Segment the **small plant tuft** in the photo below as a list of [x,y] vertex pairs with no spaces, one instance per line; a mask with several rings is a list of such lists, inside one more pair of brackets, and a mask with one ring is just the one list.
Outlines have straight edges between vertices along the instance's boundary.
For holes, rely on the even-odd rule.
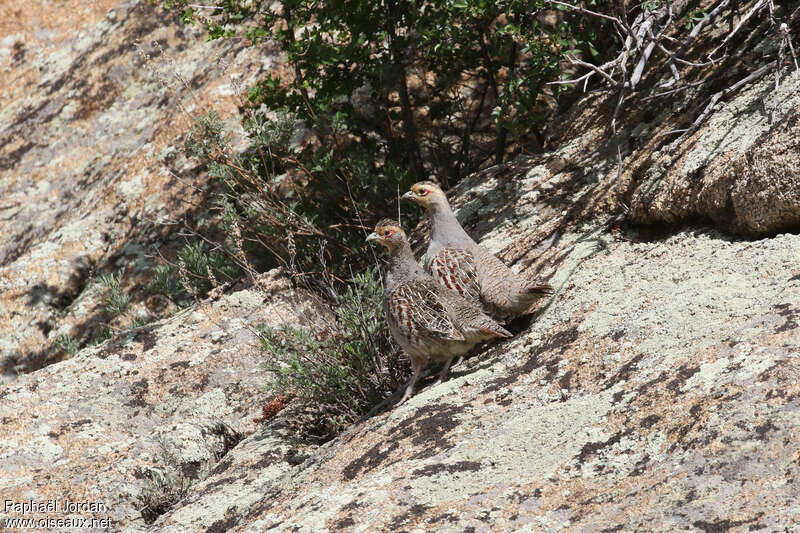
[[177,275],[174,268],[170,265],[166,264],[159,264],[152,268],[151,272],[152,276],[146,285],[146,290],[153,294],[157,294],[163,296],[171,302],[177,305],[179,299],[184,293],[180,285],[177,281]]
[[130,297],[125,293],[121,287],[122,273],[117,273],[105,274],[100,277],[100,282],[105,288],[103,299],[104,310],[113,318],[125,315],[129,311],[131,306]]
[[104,323],[98,326],[95,331],[91,341],[89,345],[97,345],[102,343],[114,336],[114,330],[108,324]]
[[194,483],[207,477],[213,466],[244,438],[243,434],[221,421],[218,421],[202,432],[204,438],[211,437],[212,446],[209,460],[199,468],[187,471],[180,458],[163,436],[156,438],[159,446],[158,458],[159,468],[148,469],[145,474],[147,480],[139,496],[139,509],[146,524],[152,524],[162,515],[169,511],[173,506],[187,496]]
[[178,457],[172,453],[164,441],[160,439],[160,459],[163,470],[151,469],[147,471],[147,481],[139,496],[139,509],[146,524],[151,524],[168,511],[178,502],[188,495],[189,490],[193,483],[191,479],[183,473]]
[[71,356],[74,356],[77,352],[79,348],[79,344],[74,338],[67,334],[62,334],[57,337],[54,344],[59,349],[65,352]]
[[220,283],[232,280],[238,273],[237,267],[224,252],[218,249],[208,251],[202,240],[195,240],[187,243],[178,253],[180,263],[185,266],[185,277],[182,281],[185,289],[189,292],[205,295]]
[[336,297],[330,308],[331,321],[309,328],[284,325],[279,328],[261,328],[261,341],[268,358],[266,365],[275,375],[269,387],[274,393],[287,397],[293,395],[311,414],[311,419],[303,430],[307,439],[319,441],[329,440],[349,424],[357,420],[390,395],[401,385],[408,371],[407,364],[391,337],[385,322],[382,301],[382,287],[376,270],[369,269],[362,274],[356,275],[344,293]]

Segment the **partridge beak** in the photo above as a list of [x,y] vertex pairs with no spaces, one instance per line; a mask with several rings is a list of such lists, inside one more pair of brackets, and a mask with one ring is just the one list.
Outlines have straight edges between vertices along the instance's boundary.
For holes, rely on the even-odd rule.
[[404,199],[408,199],[413,200],[414,195],[413,191],[408,191],[400,198]]
[[366,241],[367,242],[380,239],[377,233],[374,232],[367,236]]

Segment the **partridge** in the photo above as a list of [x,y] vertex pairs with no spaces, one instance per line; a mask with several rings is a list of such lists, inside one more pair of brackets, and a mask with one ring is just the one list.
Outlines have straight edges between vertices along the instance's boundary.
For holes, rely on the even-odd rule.
[[431,229],[430,241],[424,260],[425,269],[441,284],[456,291],[480,307],[487,314],[502,323],[517,316],[531,312],[533,305],[545,295],[554,292],[551,286],[538,280],[530,280],[520,277],[493,255],[477,244],[465,231],[455,216],[443,191],[434,182],[424,181],[415,184],[402,198],[411,200],[425,208],[429,216]]
[[384,304],[388,323],[391,333],[411,361],[413,374],[398,405],[406,401],[411,395],[422,368],[430,361],[445,362],[436,383],[442,382],[447,373],[453,358],[465,354],[480,342],[497,337],[511,337],[510,333],[484,313],[476,306],[453,290],[441,285],[422,269],[415,259],[405,234],[397,222],[386,219],[377,224],[374,232],[367,237],[367,241],[375,241],[387,249],[388,263],[384,276]]

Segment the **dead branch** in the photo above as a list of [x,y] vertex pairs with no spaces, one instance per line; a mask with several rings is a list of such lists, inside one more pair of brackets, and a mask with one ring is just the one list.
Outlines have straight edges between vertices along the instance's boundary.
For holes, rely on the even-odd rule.
[[777,60],[764,65],[753,72],[749,75],[729,87],[714,94],[700,115],[696,119],[689,128],[687,128],[674,144],[678,145],[695,132],[698,128],[708,117],[715,106],[719,101],[737,90],[746,84],[758,79],[768,72],[772,68],[776,66]]
[[[773,0],[758,0],[725,36],[703,62],[686,57],[699,36],[710,29],[711,25],[726,11],[731,11],[731,21],[736,13],[732,6],[739,4],[733,0],[719,0],[707,14],[695,24],[684,38],[677,38],[682,11],[689,5],[685,1],[673,5],[670,1],[652,8],[647,2],[638,6],[638,13],[631,23],[627,20],[624,13],[614,16],[592,11],[580,5],[560,0],[547,0],[549,4],[570,10],[576,13],[602,19],[613,23],[613,30],[619,38],[621,45],[615,57],[601,65],[594,65],[574,56],[566,56],[570,64],[585,68],[586,72],[571,79],[555,81],[551,85],[582,84],[585,93],[591,77],[598,76],[605,89],[617,92],[617,100],[611,120],[611,131],[616,138],[619,134],[618,124],[624,102],[631,97],[647,74],[657,74],[663,70],[670,80],[661,84],[661,88],[673,87],[682,80],[679,67],[702,68],[716,64],[728,57],[727,50],[735,41],[735,37],[748,22],[768,8],[770,25],[775,23]],[[770,62],[756,69],[737,82],[711,96],[700,114],[688,128],[670,131],[666,134],[680,134],[677,145],[693,133],[709,116],[719,102],[746,84],[761,78],[773,68],[781,69],[786,48],[791,52],[797,70],[798,66],[787,25],[780,26],[781,40],[779,60]],[[644,100],[650,100],[675,93],[706,83],[708,76],[698,82],[684,82],[681,86],[649,96]],[[622,172],[623,158],[620,139],[617,139],[618,187]],[[665,55],[667,60],[655,63],[652,57],[654,49]],[[618,200],[621,207],[625,209],[619,189]],[[780,80],[780,73],[776,71],[776,87]],[[727,51],[716,58],[721,50]]]
[[758,0],[756,4],[742,18],[734,28],[723,40],[717,47],[708,54],[709,59],[713,58],[714,54],[722,48],[726,46],[728,42],[756,12],[769,3],[769,0]]

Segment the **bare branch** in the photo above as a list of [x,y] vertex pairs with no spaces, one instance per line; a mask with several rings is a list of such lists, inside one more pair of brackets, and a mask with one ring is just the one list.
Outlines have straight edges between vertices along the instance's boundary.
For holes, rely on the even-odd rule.
[[587,14],[612,21],[619,25],[620,27],[624,27],[622,23],[619,18],[592,11],[587,9],[583,7],[556,0],[547,0],[547,3],[555,5],[559,5],[582,14]]
[[768,0],[758,0],[758,1],[739,22],[734,28],[723,40],[717,47],[708,54],[710,60],[719,49],[724,47],[728,42],[751,17],[759,10],[768,3]]
[[608,81],[612,86],[617,87],[621,86],[622,84],[614,79],[601,68],[594,65],[590,63],[580,60],[568,55],[566,56],[570,63],[588,68],[602,77]]
[[800,70],[800,67],[798,67],[798,62],[796,57],[788,27],[786,23],[782,23],[780,26],[780,30],[782,34],[783,38],[788,44],[795,68],[795,70]]
[[768,72],[772,68],[776,66],[777,61],[772,61],[756,70],[746,77],[727,88],[714,94],[703,111],[692,124],[676,141],[676,145],[680,143],[696,131],[708,117],[718,101],[736,91],[744,85],[758,79]]

